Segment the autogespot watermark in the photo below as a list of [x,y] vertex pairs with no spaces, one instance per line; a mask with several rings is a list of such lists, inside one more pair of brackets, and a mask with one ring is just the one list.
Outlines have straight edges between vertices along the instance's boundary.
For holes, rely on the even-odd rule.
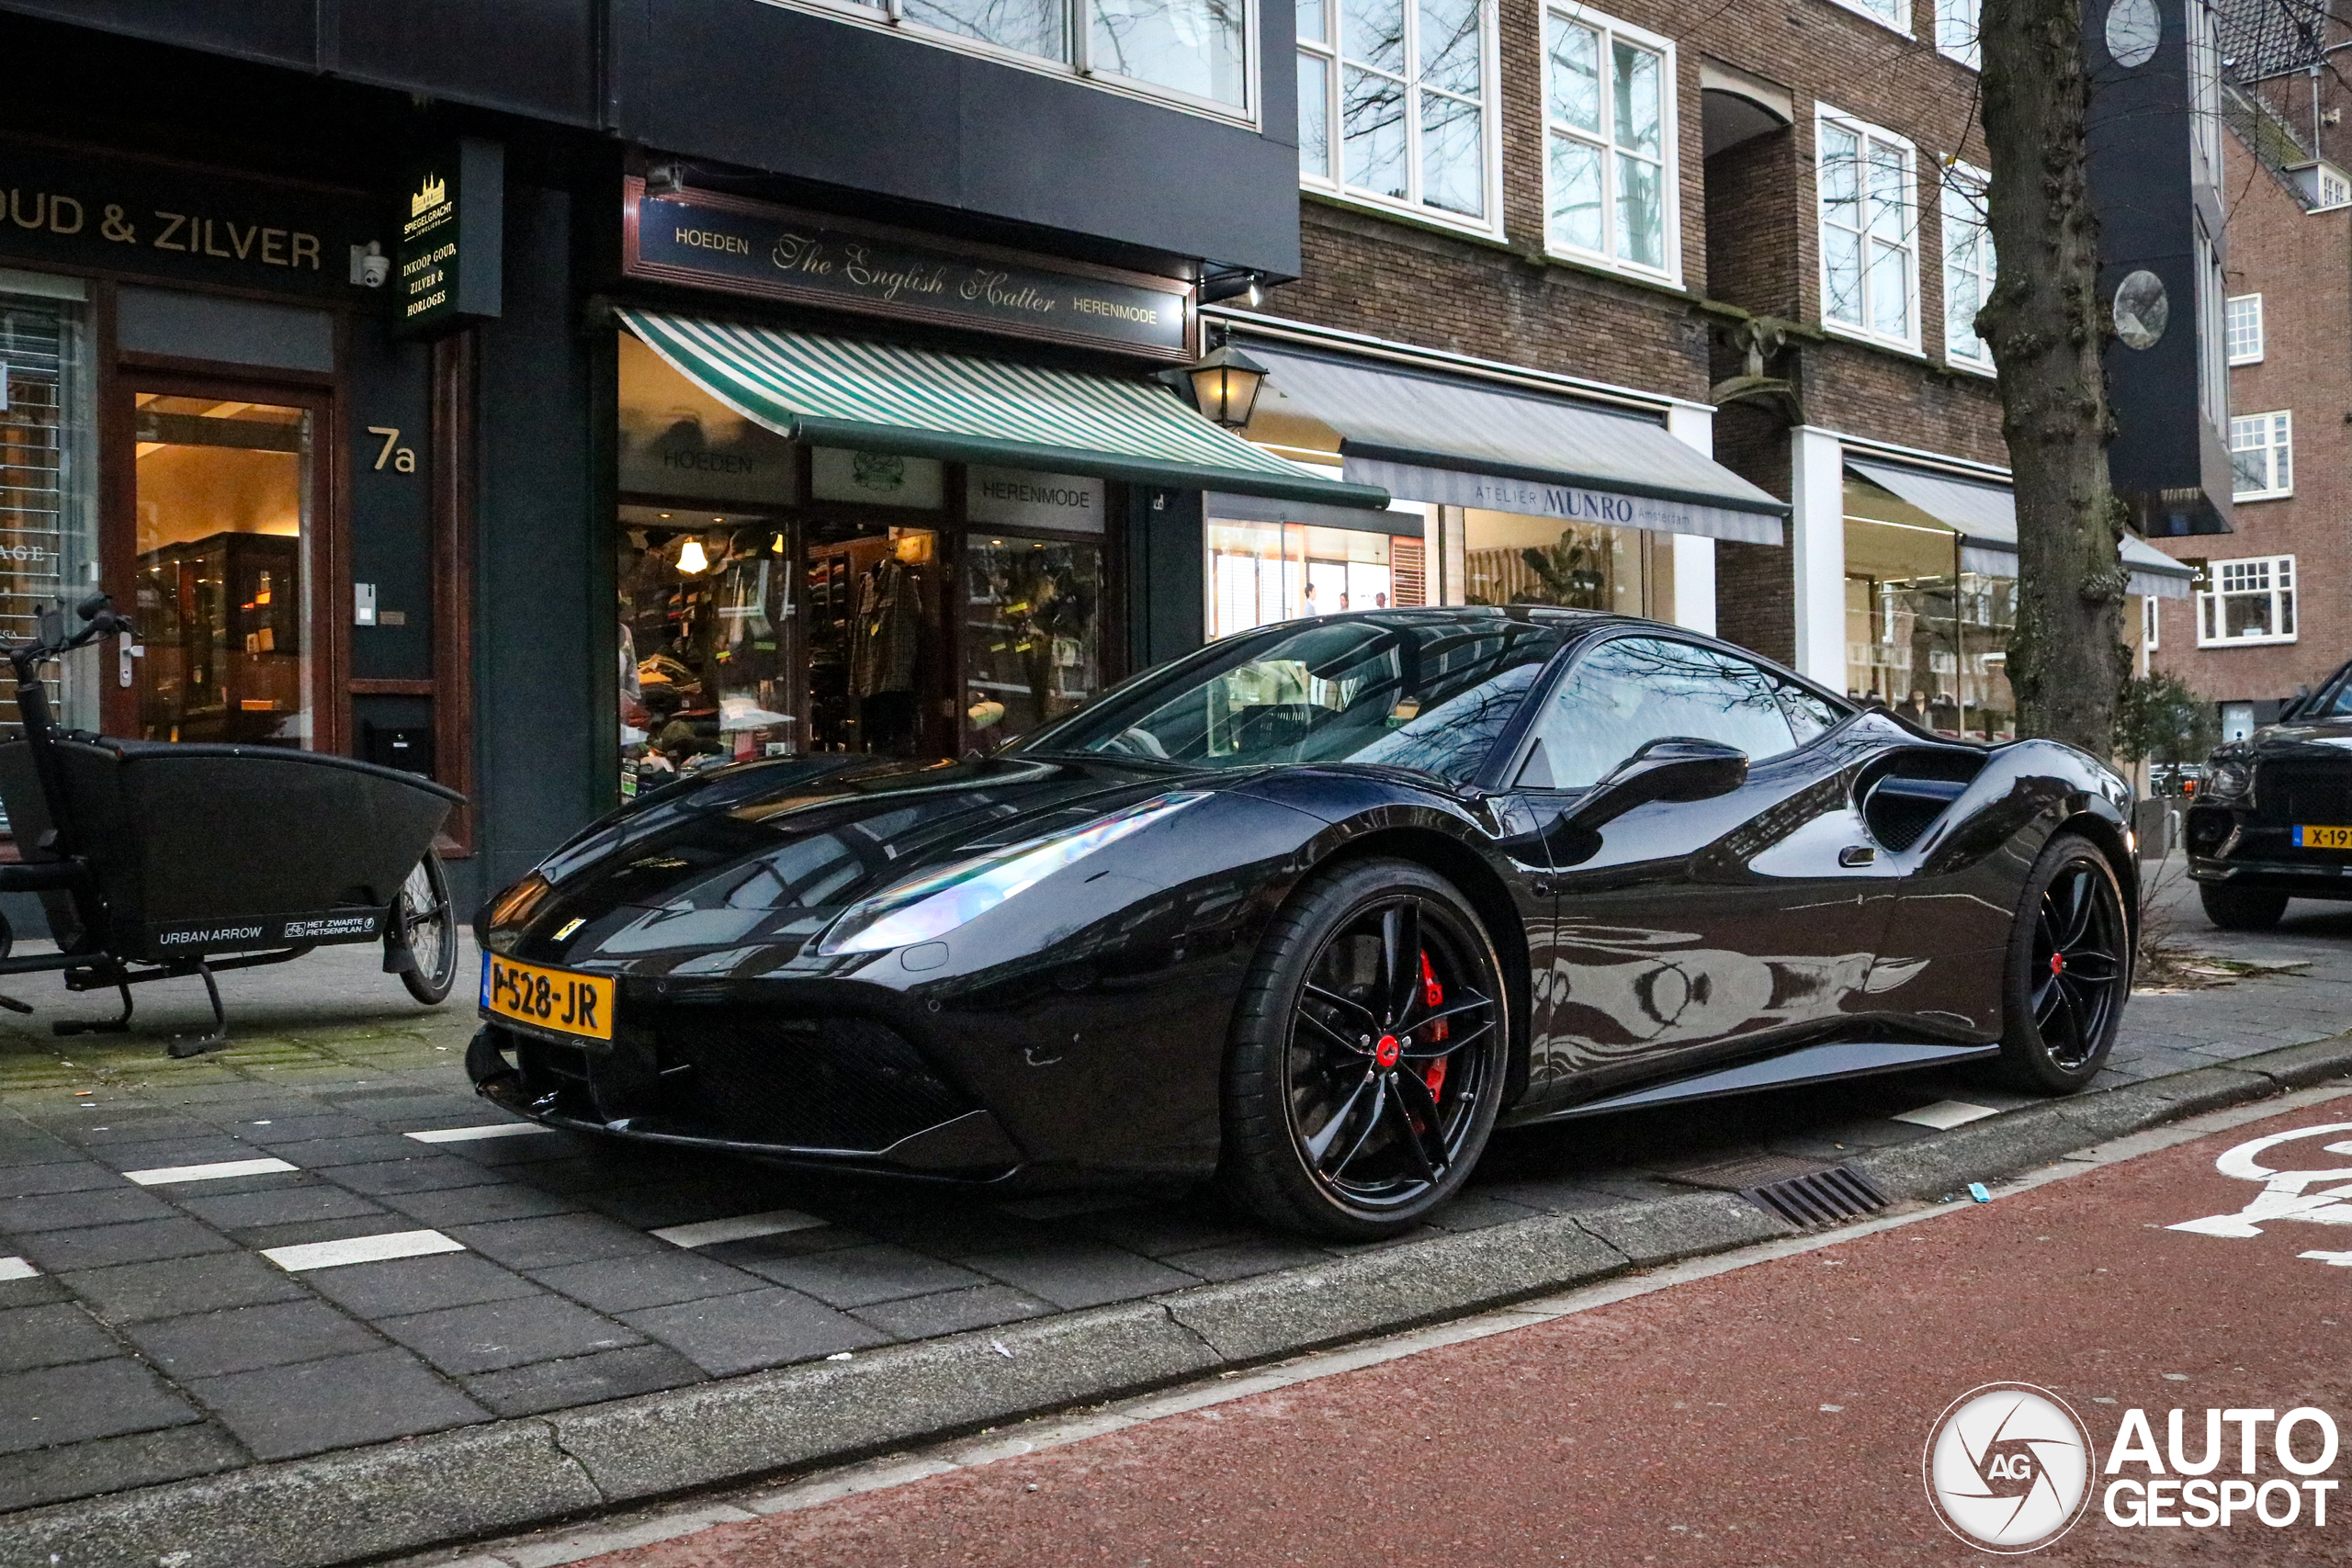
[[1949,1406],[1929,1431],[1924,1460],[1926,1488],[1938,1517],[1953,1533],[1986,1552],[2032,1552],[2053,1543],[2090,1512],[2095,1496],[2105,1525],[2121,1529],[2324,1528],[2338,1480],[2320,1478],[2338,1461],[2340,1434],[2333,1416],[2317,1407],[2169,1410],[2155,1420],[2142,1407],[2122,1410],[2111,1440],[2101,1446],[2070,1406],[2050,1391],[2024,1383],[1993,1383],[1971,1390]]
[[1961,1539],[1987,1551],[2014,1554],[2036,1551],[2058,1540],[2082,1517],[2089,1494],[2091,1450],[2087,1432],[2071,1409],[2051,1392],[2027,1383],[1995,1383],[1971,1390],[1948,1407],[1929,1432],[1923,1462],[1928,1493],[1940,1521]]

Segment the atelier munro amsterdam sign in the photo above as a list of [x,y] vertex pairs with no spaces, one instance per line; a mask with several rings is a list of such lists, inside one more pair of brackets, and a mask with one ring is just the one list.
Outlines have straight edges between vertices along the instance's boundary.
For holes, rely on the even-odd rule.
[[817,216],[701,191],[650,196],[634,177],[627,186],[625,269],[629,275],[837,309],[1114,350],[1173,362],[1192,358],[1192,297],[1188,284],[964,246],[850,220]]

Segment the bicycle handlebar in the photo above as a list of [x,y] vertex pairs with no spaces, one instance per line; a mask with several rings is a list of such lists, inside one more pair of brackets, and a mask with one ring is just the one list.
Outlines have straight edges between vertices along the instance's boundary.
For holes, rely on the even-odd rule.
[[62,604],[53,611],[44,611],[40,617],[41,629],[46,635],[33,642],[12,649],[0,649],[24,678],[37,666],[87,645],[118,635],[135,635],[132,619],[114,609],[111,596],[100,592],[88,596],[76,606],[75,614],[85,625],[68,635],[60,623],[55,633],[49,632],[52,615],[62,624]]

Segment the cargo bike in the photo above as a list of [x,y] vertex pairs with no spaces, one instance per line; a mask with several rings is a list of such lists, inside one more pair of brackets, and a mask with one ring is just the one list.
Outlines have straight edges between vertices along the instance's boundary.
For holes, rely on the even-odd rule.
[[[59,1035],[129,1031],[136,983],[193,976],[202,979],[213,1011],[209,1032],[170,1042],[169,1055],[187,1057],[227,1043],[218,973],[292,961],[325,945],[380,942],[385,969],[428,1006],[447,998],[459,960],[458,931],[445,868],[431,845],[449,812],[464,796],[419,775],[341,757],[269,746],[130,740],[59,728],[40,669],[74,650],[132,630],[104,593],[80,604],[71,630],[62,604],[41,613],[34,642],[3,651],[15,673],[22,738],[0,743],[0,793],[21,859],[0,866],[0,891],[38,895],[57,951],[17,953],[9,923],[0,915],[0,976],[60,970],[69,991],[117,990],[122,1004],[118,1019],[54,1022]],[[28,1004],[0,995],[0,1007],[29,1014]]]

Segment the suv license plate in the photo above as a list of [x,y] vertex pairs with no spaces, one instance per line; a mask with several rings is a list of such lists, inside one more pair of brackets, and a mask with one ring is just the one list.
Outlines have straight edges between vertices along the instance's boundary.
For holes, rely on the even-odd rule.
[[2320,850],[2352,852],[2352,826],[2330,825],[2297,825],[2292,829],[2294,845],[2300,848]]
[[494,953],[485,953],[480,1006],[486,1014],[559,1033],[606,1041],[611,1040],[615,982],[611,978],[573,973],[515,962]]

